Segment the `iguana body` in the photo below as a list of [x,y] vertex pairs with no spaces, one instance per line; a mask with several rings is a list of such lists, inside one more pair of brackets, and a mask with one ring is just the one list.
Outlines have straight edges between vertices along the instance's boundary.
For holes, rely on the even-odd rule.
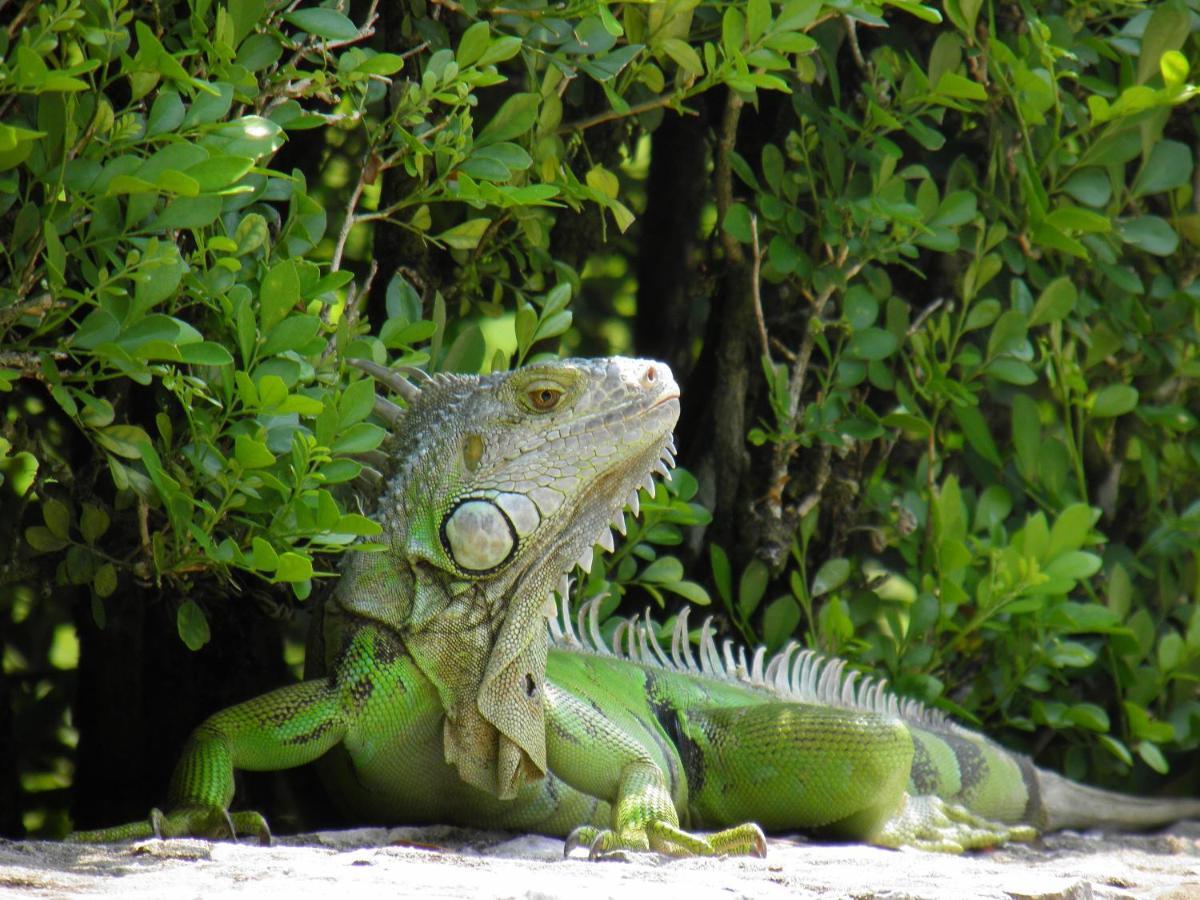
[[[1094,825],[1144,827],[1200,814],[1200,802],[1141,801],[1074,785],[909,701],[896,701],[876,683],[855,683],[840,663],[789,648],[769,663],[717,648],[705,623],[696,664],[682,615],[667,654],[647,621],[622,624],[616,652],[601,639],[593,617],[578,637],[567,615],[557,616],[552,595],[579,559],[588,567],[595,544],[611,549],[610,522],[623,529],[623,510],[652,472],[671,460],[670,435],[678,414],[678,390],[666,366],[644,360],[570,360],[482,378],[438,377],[418,391],[373,366],[368,369],[406,395],[410,407],[401,415],[386,402],[379,411],[396,425],[388,487],[375,506],[385,551],[350,555],[311,652],[325,673],[217,713],[196,730],[172,778],[169,814],[152,813],[151,821],[76,835],[85,841],[182,834],[268,833],[257,813],[225,813],[233,795],[233,769],[282,769],[321,758],[333,797],[355,821],[443,821],[569,836],[566,848],[585,844],[595,853],[647,847],[670,853],[764,853],[760,825],[771,830],[809,830],[889,845],[954,850],[1031,837],[1036,829]],[[686,829],[717,831],[702,838]]]

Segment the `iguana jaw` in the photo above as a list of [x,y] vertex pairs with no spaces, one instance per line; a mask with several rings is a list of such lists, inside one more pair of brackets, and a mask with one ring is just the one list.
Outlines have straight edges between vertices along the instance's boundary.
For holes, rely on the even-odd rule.
[[[668,479],[675,464],[672,430],[679,416],[679,390],[667,366],[642,360],[597,360],[609,368],[602,383],[615,381],[633,389],[613,400],[613,406],[580,419],[569,438],[611,450],[601,464],[579,466],[589,474],[546,523],[548,540],[530,548],[530,558],[521,561],[540,570],[542,582],[550,574],[549,586],[561,592],[566,579],[576,566],[591,571],[597,546],[610,553],[615,547],[613,528],[623,535],[626,529],[625,510],[630,509],[636,517],[640,512],[640,488],[653,495],[655,472]],[[653,370],[653,379],[649,386],[644,383],[646,370]]]

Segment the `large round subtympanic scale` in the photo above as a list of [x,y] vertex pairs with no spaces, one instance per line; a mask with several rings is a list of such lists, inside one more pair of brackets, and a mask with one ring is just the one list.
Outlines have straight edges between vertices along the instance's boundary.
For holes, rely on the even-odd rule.
[[447,550],[457,565],[466,572],[487,572],[506,562],[516,546],[517,537],[507,516],[493,503],[485,500],[473,499],[460,503],[447,518],[443,526],[443,535]]

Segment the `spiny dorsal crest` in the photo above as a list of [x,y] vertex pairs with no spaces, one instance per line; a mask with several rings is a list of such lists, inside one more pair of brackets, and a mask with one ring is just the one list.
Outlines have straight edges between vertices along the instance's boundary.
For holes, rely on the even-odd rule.
[[564,592],[555,616],[548,622],[553,645],[564,649],[607,655],[645,666],[742,684],[784,700],[860,710],[896,717],[926,727],[944,730],[959,727],[942,713],[912,698],[897,697],[883,679],[847,670],[847,661],[803,649],[794,640],[768,659],[766,649],[760,645],[748,659],[745,647],[727,638],[718,649],[712,615],[702,622],[696,654],[691,647],[688,624],[690,608],[686,606],[675,620],[669,651],[665,651],[658,639],[659,628],[647,609],[643,615],[620,620],[609,643],[600,631],[599,610],[604,594],[582,603],[573,624]]

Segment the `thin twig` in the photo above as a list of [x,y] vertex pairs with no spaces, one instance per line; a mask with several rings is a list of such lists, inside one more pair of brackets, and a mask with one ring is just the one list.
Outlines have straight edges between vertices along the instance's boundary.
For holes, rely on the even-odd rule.
[[368,167],[364,165],[359,171],[359,176],[346,207],[346,211],[331,259],[331,272],[340,270],[345,247],[350,233],[357,221],[355,213],[359,201],[365,188],[366,180],[366,174]]
[[910,337],[917,333],[926,320],[938,309],[946,303],[946,298],[938,298],[922,310],[911,324],[907,331],[907,336]]
[[[637,115],[659,108],[668,106],[680,98],[674,94],[660,96],[629,107],[625,112],[619,112],[610,109],[602,113],[561,125],[557,130],[558,135],[578,131],[582,131],[600,124]],[[683,109],[679,111],[691,114],[695,114],[691,111]]]
[[[346,332],[352,335],[362,310],[365,300],[369,295],[379,267],[376,259],[372,258],[368,273],[360,287],[352,283],[347,298],[343,314],[343,320],[346,324]],[[333,353],[335,346],[335,341],[331,339],[328,343],[322,358],[327,358]]]
[[752,242],[752,250],[751,293],[754,312],[763,354],[773,367],[774,363],[770,350],[770,346],[762,307],[760,278],[761,266],[761,251],[757,226],[757,216],[751,215],[750,223]]
[[854,20],[849,16],[843,17],[847,36],[847,41],[850,47],[852,56],[857,66],[861,69],[866,70],[867,65],[858,42],[856,24]]
[[[804,390],[807,373],[814,348],[817,325],[823,314],[825,307],[838,286],[830,283],[813,298],[808,327],[791,369],[788,392],[788,414],[784,426],[784,434],[794,435],[800,419],[800,400]],[[776,519],[782,518],[783,492],[789,479],[788,472],[791,460],[801,445],[793,437],[775,445],[766,503],[769,514]],[[836,268],[842,271],[842,284],[852,280],[864,266],[864,262],[860,261],[843,270],[849,254],[848,248],[843,246],[834,261]]]
[[[479,9],[477,13],[485,13],[492,16],[511,15],[533,18],[540,18],[542,14],[540,10],[526,9],[519,9],[507,7],[495,6],[484,9]],[[452,12],[463,14],[467,14],[465,8],[454,0],[429,0],[435,6],[442,7]]]
[[803,519],[820,501],[832,470],[830,465],[833,446],[829,444],[821,444],[820,456],[812,489],[805,496],[797,506],[796,515],[798,520]]
[[[44,380],[41,357],[37,353],[26,351],[0,351],[0,368],[17,369],[23,377]],[[61,362],[69,359],[68,353],[59,351],[47,354],[56,362]]]

